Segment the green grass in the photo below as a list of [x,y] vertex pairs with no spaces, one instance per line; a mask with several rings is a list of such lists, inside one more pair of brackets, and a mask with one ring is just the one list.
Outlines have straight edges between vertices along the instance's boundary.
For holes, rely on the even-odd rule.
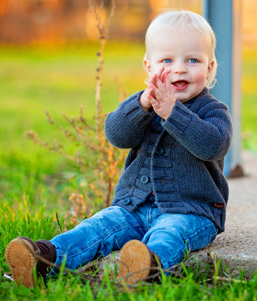
[[[164,276],[159,284],[155,283],[150,287],[139,286],[133,291],[128,292],[124,291],[119,291],[115,284],[115,280],[110,280],[107,273],[100,284],[91,284],[83,280],[78,276],[69,275],[65,277],[62,276],[57,279],[51,278],[46,284],[39,282],[34,289],[28,289],[22,286],[18,287],[12,282],[0,277],[0,300],[7,300],[97,300],[101,301],[110,300],[181,300],[245,300],[256,300],[257,276],[257,272],[250,281],[244,281],[242,276],[236,281],[231,283],[227,282],[219,282],[212,284],[206,275],[202,274],[198,268],[184,268],[183,277],[177,278]],[[49,239],[58,233],[58,227],[51,214],[46,212],[44,202],[37,207],[29,208],[27,200],[24,198],[18,202],[16,208],[11,208],[7,201],[1,201],[0,212],[0,227],[1,231],[0,240],[0,265],[3,270],[8,271],[8,268],[4,259],[4,253],[5,247],[9,241],[19,235],[24,235],[24,233],[33,239],[36,240],[42,237]],[[64,222],[61,217],[60,222],[64,229]]]
[[[78,168],[59,155],[45,151],[38,146],[23,138],[25,131],[32,129],[36,131],[43,141],[53,141],[57,139],[64,142],[70,153],[74,153],[74,146],[66,141],[62,133],[49,124],[46,120],[44,111],[47,110],[58,125],[66,127],[67,123],[62,116],[63,111],[69,116],[78,116],[81,104],[91,125],[95,114],[95,77],[98,57],[94,54],[98,51],[98,44],[84,44],[61,48],[57,47],[43,48],[0,48],[0,89],[1,93],[0,110],[0,180],[0,194],[10,202],[21,197],[25,192],[29,197],[29,202],[36,203],[41,199],[48,201],[48,206],[57,205],[64,205],[63,211],[68,208],[67,200],[72,191],[83,192],[83,187],[80,187],[76,181],[71,183],[58,174],[65,172],[79,172]],[[104,66],[102,99],[104,112],[113,110],[119,102],[119,96],[117,85],[114,81],[115,76],[119,76],[119,79],[132,94],[145,86],[143,82],[145,75],[142,67],[142,58],[145,50],[141,44],[113,43],[106,44],[106,53]],[[47,179],[54,179],[48,182]]]
[[[191,300],[238,300],[251,301],[256,300],[257,277],[257,273],[248,281],[243,281],[243,275],[237,280],[233,282],[217,282],[213,284],[208,277],[197,268],[184,268],[183,276],[178,278],[172,277],[168,277],[164,275],[160,283],[154,283],[151,287],[138,286],[134,291],[118,290],[114,280],[110,280],[107,272],[100,284],[91,284],[77,276],[67,275],[69,276],[48,279],[47,284],[39,281],[34,289],[29,289],[22,286],[17,287],[13,282],[0,277],[0,300],[97,300],[101,301],[110,300],[150,300]],[[49,239],[58,233],[58,227],[51,214],[47,213],[43,203],[37,208],[29,208],[27,200],[23,199],[18,202],[15,210],[10,206],[7,201],[1,201],[0,212],[0,227],[1,231],[0,240],[0,267],[7,272],[8,268],[4,259],[4,253],[5,247],[9,241],[17,236],[26,234],[35,240],[43,237]],[[65,223],[62,218],[60,222],[63,228]]]
[[[2,141],[12,136],[7,146],[7,150],[27,145],[21,138],[25,130],[32,128],[46,137],[56,137],[57,133],[48,128],[44,122],[44,110],[47,110],[58,123],[65,124],[60,113],[65,112],[71,115],[77,115],[80,105],[84,105],[87,115],[92,121],[95,111],[94,95],[95,91],[95,72],[98,58],[95,54],[99,45],[86,44],[62,49],[16,49],[4,48],[0,49],[0,60],[1,114],[1,121],[0,136]],[[135,92],[139,89],[143,89],[144,85],[142,79],[143,73],[141,60],[144,52],[142,45],[116,44],[106,44],[106,60],[104,64],[103,85],[103,104],[106,111],[114,109],[117,104],[118,94],[114,80],[115,75],[120,76],[120,80],[131,92]]]
[[[86,194],[83,175],[81,175],[78,167],[59,155],[45,150],[24,138],[24,132],[31,129],[35,130],[43,141],[57,139],[65,143],[69,153],[73,153],[75,149],[74,145],[68,143],[61,133],[46,121],[44,111],[47,110],[58,125],[68,126],[60,113],[64,112],[69,116],[78,116],[80,104],[84,106],[85,114],[92,125],[95,112],[94,92],[95,88],[95,70],[97,66],[97,58],[98,44],[89,43],[74,46],[35,48],[23,48],[1,47],[0,52],[0,217],[0,266],[4,271],[8,271],[4,256],[4,250],[10,240],[20,235],[25,235],[35,239],[43,238],[49,239],[58,233],[58,226],[53,217],[56,211],[64,228],[64,214],[70,205],[68,199],[71,193],[78,192]],[[18,287],[6,279],[0,278],[0,300],[71,300],[75,299],[102,300],[220,300],[256,300],[257,279],[256,274],[251,281],[243,282],[223,283],[211,287],[205,277],[200,279],[195,271],[188,271],[188,275],[183,279],[165,277],[162,283],[150,288],[141,287],[135,292],[115,294],[107,279],[98,287],[91,287],[80,279],[72,276],[49,281],[47,287],[38,285],[34,290]],[[142,67],[144,48],[143,44],[110,42],[106,47],[103,80],[102,100],[105,112],[115,109],[119,101],[119,95],[114,78],[117,74],[125,88],[131,94],[145,87],[144,81],[146,75]],[[242,132],[248,137],[243,144],[253,150],[257,151],[257,109],[256,105],[257,89],[257,51],[244,51],[242,121]],[[73,174],[79,175],[73,182],[68,180]],[[205,288],[199,286],[200,282]]]

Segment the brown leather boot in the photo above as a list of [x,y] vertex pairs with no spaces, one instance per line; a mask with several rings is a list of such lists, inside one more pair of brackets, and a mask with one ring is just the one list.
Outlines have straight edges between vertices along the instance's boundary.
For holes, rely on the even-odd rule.
[[36,253],[49,261],[54,263],[56,259],[56,255],[55,248],[49,241],[45,240],[41,240],[34,242],[30,239],[26,237],[18,237],[10,242],[7,247],[5,253],[6,260],[9,267],[11,271],[12,276],[14,280],[17,284],[21,284],[27,287],[35,287],[33,272],[34,267],[36,264],[36,269],[39,275],[45,277],[49,270],[49,266],[42,262],[36,260],[32,253]]
[[[119,272],[118,277],[126,277],[124,280],[128,284],[132,284],[136,282],[144,279],[155,274],[158,275],[158,270],[154,269],[151,270],[151,268],[161,267],[161,261],[158,255],[151,251],[147,246],[147,245],[138,240],[131,240],[124,245],[120,252],[119,265]],[[133,273],[133,274],[127,278],[126,275]]]

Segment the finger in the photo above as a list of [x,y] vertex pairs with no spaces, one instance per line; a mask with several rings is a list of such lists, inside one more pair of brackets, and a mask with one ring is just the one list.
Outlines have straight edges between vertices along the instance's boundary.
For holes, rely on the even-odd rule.
[[155,98],[156,100],[159,104],[163,102],[163,92],[162,94],[160,90],[156,88],[154,91],[155,95]]
[[162,67],[158,70],[157,75],[157,76],[160,80],[163,72],[164,72],[165,68],[166,67]]
[[150,95],[148,98],[149,102],[152,98],[155,99],[159,104],[159,99],[161,99],[162,95],[162,94],[156,86],[152,84],[149,89],[150,92],[149,96]]
[[149,86],[151,84],[156,85],[156,80],[157,76],[155,73],[150,79],[148,85]]
[[169,76],[167,75],[171,73],[171,69],[167,69],[162,73],[161,80],[163,83],[164,81],[165,76]]
[[146,99],[148,99],[150,94],[151,94],[152,90],[151,85],[149,88],[149,85],[145,91],[144,90],[144,95]]
[[160,79],[158,77],[156,80],[156,86],[161,93],[164,94],[166,91],[164,85]]
[[148,99],[150,100],[152,97],[155,97],[154,91],[155,87],[152,83],[150,86],[149,84],[147,98]]
[[171,86],[170,81],[168,74],[164,74],[164,85],[167,92],[168,90],[170,94],[172,90],[171,89],[172,84]]
[[153,108],[155,112],[156,111],[158,110],[160,106],[158,102],[155,98],[151,98],[153,99],[149,100],[151,105],[152,105]]

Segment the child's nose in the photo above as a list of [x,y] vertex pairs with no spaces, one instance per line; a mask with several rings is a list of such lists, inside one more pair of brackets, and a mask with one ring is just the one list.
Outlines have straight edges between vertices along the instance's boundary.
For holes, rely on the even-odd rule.
[[187,73],[187,68],[185,63],[181,62],[177,62],[174,66],[173,64],[173,68],[172,68],[174,73],[180,73],[178,74],[183,73]]

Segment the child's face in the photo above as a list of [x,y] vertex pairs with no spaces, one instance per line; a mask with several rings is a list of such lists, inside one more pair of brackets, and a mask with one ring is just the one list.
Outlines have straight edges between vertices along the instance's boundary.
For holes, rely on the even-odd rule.
[[144,60],[145,67],[150,77],[154,75],[160,68],[164,66],[165,70],[172,69],[169,75],[170,79],[170,83],[174,85],[174,94],[176,99],[185,102],[198,95],[203,89],[213,67],[213,61],[210,61],[210,43],[197,30],[192,29],[187,33],[184,31],[177,29],[156,33],[152,38],[148,52],[148,56],[149,60]]

